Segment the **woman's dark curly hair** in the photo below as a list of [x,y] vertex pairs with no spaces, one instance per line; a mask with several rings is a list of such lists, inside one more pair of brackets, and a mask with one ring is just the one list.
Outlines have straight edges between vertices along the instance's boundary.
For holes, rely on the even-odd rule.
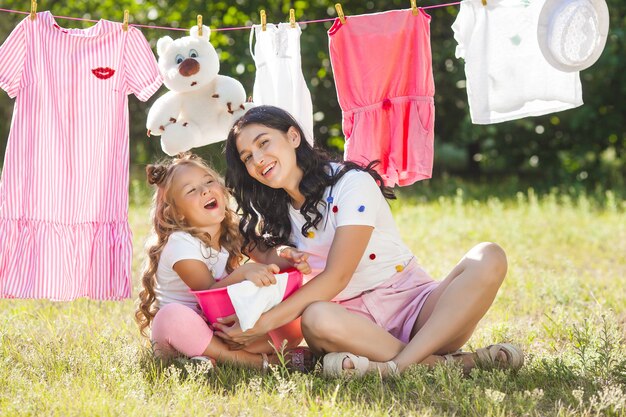
[[241,217],[239,227],[244,239],[243,250],[248,253],[258,245],[263,249],[290,243],[291,227],[289,215],[290,196],[282,189],[274,189],[259,182],[250,176],[238,153],[236,141],[241,131],[246,127],[253,124],[261,125],[287,133],[290,127],[294,127],[300,135],[300,144],[296,149],[296,163],[303,172],[303,176],[298,189],[305,196],[305,202],[299,210],[305,219],[301,232],[306,237],[310,228],[316,228],[322,219],[326,204],[322,199],[326,187],[335,185],[346,172],[353,170],[366,171],[375,179],[385,198],[394,200],[395,196],[391,188],[385,186],[381,177],[374,169],[379,161],[374,161],[365,167],[353,162],[338,162],[340,168],[334,172],[330,162],[337,162],[321,149],[312,147],[306,140],[301,127],[289,113],[279,108],[271,106],[258,106],[247,111],[232,127],[227,138],[225,149],[227,167],[226,172],[226,186],[231,189],[237,202]]

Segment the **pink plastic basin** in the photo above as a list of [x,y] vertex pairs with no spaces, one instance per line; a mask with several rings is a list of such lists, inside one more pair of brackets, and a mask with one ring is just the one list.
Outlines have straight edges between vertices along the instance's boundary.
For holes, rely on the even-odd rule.
[[[218,318],[225,317],[236,313],[228,294],[226,286],[222,288],[197,291],[189,291],[195,295],[204,314],[211,324],[216,322]],[[301,287],[303,278],[302,273],[294,269],[291,269],[280,273],[288,273],[288,279],[283,300],[293,294],[297,289]]]

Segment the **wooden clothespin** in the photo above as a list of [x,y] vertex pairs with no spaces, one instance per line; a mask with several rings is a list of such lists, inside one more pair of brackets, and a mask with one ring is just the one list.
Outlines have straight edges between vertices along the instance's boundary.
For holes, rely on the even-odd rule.
[[294,9],[290,9],[289,12],[289,20],[291,28],[295,28],[296,26],[295,15],[295,11]]
[[37,5],[37,1],[35,0],[31,0],[31,7],[30,16],[30,20],[33,21],[36,19]]
[[201,14],[197,15],[198,34],[201,38],[203,32],[202,28],[203,24],[203,19]]
[[342,24],[345,24],[346,22],[344,13],[342,7],[340,3],[336,3],[335,6],[338,16]]
[[262,31],[266,31],[267,23],[266,13],[265,10],[260,10],[260,15],[261,21]]
[[411,0],[411,5],[412,13],[415,17],[416,16],[420,13],[419,12],[416,4],[416,0]]
[[480,0],[482,1],[482,5],[485,6],[487,6],[487,0]]
[[124,10],[123,28],[123,31],[127,32],[128,30],[129,15],[129,11],[128,10]]

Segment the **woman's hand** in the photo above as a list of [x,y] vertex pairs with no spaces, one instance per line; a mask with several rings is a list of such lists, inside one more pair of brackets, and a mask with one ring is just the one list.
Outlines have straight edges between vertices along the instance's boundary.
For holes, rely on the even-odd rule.
[[241,329],[237,315],[232,315],[226,317],[220,318],[217,323],[213,323],[213,327],[216,329],[215,334],[222,339],[230,346],[241,346],[240,349],[252,343],[261,337],[267,336],[268,330],[261,329],[261,320],[257,321],[254,327],[244,332]]
[[258,263],[248,263],[237,268],[246,268],[243,272],[245,279],[254,283],[258,287],[268,286],[276,284],[276,278],[274,274],[281,272],[278,266],[274,264],[267,265]]
[[309,254],[298,250],[292,247],[287,246],[282,248],[279,252],[279,256],[287,260],[299,271],[303,274],[310,274],[311,270],[310,266],[308,262]]

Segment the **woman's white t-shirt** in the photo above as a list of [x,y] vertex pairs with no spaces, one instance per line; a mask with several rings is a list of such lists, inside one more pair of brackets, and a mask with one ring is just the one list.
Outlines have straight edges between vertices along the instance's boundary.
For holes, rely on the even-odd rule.
[[190,289],[172,268],[180,260],[198,260],[206,264],[216,280],[220,280],[226,275],[225,270],[229,254],[222,248],[219,252],[206,246],[198,239],[186,232],[181,231],[172,233],[162,251],[157,269],[155,293],[157,302],[157,307],[161,308],[170,303],[176,303],[185,305],[201,314],[201,310],[194,295],[190,293]]
[[[300,211],[290,206],[289,216],[292,228],[291,239],[299,250],[310,253],[309,262],[313,272],[304,279],[310,279],[324,270],[335,232],[340,226],[357,225],[373,226],[374,230],[367,247],[348,285],[333,300],[337,301],[353,298],[385,281],[405,266],[414,256],[401,239],[389,206],[376,182],[367,172],[352,170],[343,175],[333,187],[327,187],[319,207],[323,217],[317,228],[310,228],[308,238],[302,235],[302,227],[306,222]],[[337,169],[337,165],[333,165],[333,169]]]

